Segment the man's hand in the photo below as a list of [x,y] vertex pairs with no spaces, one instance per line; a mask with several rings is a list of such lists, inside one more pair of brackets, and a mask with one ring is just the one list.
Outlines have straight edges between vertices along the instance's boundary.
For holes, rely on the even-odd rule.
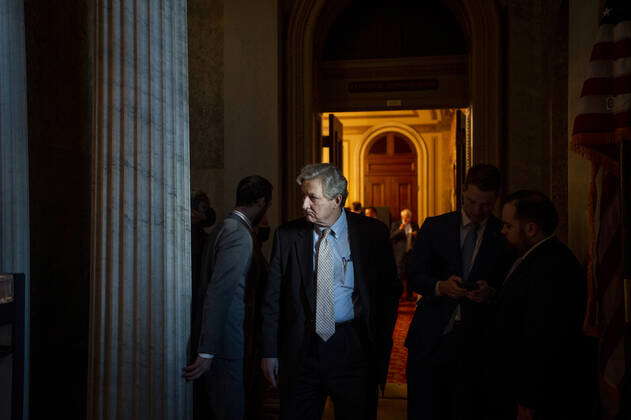
[[478,285],[478,289],[466,292],[466,297],[471,300],[478,303],[484,303],[488,301],[494,293],[494,289],[490,287],[487,282],[483,280],[480,280],[475,283]]
[[262,370],[265,377],[270,383],[273,387],[277,387],[278,379],[278,358],[262,358],[261,365]]
[[462,280],[459,276],[451,275],[447,280],[438,282],[438,291],[440,296],[447,296],[456,299],[462,298],[466,294],[467,290],[461,287]]
[[198,378],[208,371],[212,363],[213,358],[203,358],[198,356],[195,361],[195,362],[187,366],[183,370],[184,372],[183,377],[188,381],[192,381]]
[[534,418],[534,410],[530,408],[524,406],[520,404],[518,404],[517,416],[517,420],[533,420]]

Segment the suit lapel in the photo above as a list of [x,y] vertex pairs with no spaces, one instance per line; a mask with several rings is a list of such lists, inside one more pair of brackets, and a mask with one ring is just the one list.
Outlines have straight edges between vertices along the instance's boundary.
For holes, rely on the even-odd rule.
[[556,237],[551,239],[546,240],[546,242],[541,244],[524,258],[507,276],[504,281],[503,289],[506,289],[508,285],[509,287],[521,278],[528,270],[533,261],[537,258],[538,253],[544,253],[549,252],[547,248],[554,245],[553,241],[557,241]]
[[361,235],[360,228],[357,222],[356,218],[347,213],[348,235],[349,244],[351,252],[351,257],[353,262],[354,282],[363,309],[363,313],[369,313],[369,295],[364,275],[363,276],[364,258],[361,249]]
[[306,223],[305,227],[298,232],[295,244],[295,250],[302,283],[308,300],[312,310],[315,310],[315,276],[313,264],[313,247],[312,226],[310,223]]
[[500,293],[500,299],[501,299],[508,294],[513,293],[509,291],[511,291],[515,285],[519,284],[520,280],[528,270],[527,270],[530,263],[530,258],[528,257],[517,265],[514,269],[504,280]]
[[487,265],[487,259],[490,258],[490,252],[493,248],[493,244],[496,239],[497,233],[496,219],[492,216],[490,216],[485,229],[478,253],[475,259],[469,278],[475,278],[476,272],[478,267]]

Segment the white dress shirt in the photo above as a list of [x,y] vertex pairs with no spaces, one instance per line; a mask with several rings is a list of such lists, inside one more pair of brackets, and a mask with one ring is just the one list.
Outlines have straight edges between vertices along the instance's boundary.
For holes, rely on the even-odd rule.
[[[345,211],[343,209],[340,215],[334,224],[330,227],[331,231],[328,238],[332,246],[334,258],[334,304],[335,322],[338,323],[348,321],[354,319],[354,308],[352,299],[352,295],[354,288],[354,270],[350,247],[350,243],[348,237],[348,223]],[[313,267],[316,266],[321,227],[314,226],[313,237]]]

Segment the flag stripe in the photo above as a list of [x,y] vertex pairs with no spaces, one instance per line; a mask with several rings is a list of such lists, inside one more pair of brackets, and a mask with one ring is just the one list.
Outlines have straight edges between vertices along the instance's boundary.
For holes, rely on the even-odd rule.
[[620,22],[615,25],[602,25],[605,26],[613,26],[613,41],[616,42],[622,41],[626,39],[631,39],[631,20],[625,20]]
[[[628,127],[631,120],[631,111],[614,114],[597,114],[599,113],[577,115],[574,122],[573,134],[584,133],[610,133],[612,142],[615,140],[613,134],[615,128],[620,127],[618,128]],[[605,130],[603,127],[613,127]]]
[[623,39],[616,42],[611,41],[601,42],[595,45],[592,51],[590,61],[602,60],[614,60],[623,57],[627,57],[631,55],[631,39]]
[[631,93],[631,74],[625,74],[614,78],[614,94],[619,95],[627,94]]
[[578,114],[607,113],[610,112],[614,114],[621,114],[631,109],[631,94],[625,94],[616,96],[604,95],[591,95],[580,98],[577,106]]
[[622,95],[631,93],[631,73],[612,78],[610,77],[593,77],[585,81],[583,87],[581,94],[582,97],[590,95]]
[[626,75],[631,74],[631,57],[624,57],[614,60],[594,60],[589,63],[589,78],[610,78],[612,74],[620,75]]
[[601,341],[601,353],[600,366],[602,370],[622,338],[620,332],[624,330],[624,306],[621,304],[616,307],[614,314],[605,331],[603,334]]
[[584,82],[583,87],[581,94],[582,97],[586,96],[597,95],[612,95],[614,92],[614,80],[610,77],[592,77]]
[[599,261],[596,271],[597,276],[600,280],[597,286],[597,299],[602,300],[605,296],[605,295],[610,288],[611,283],[619,280],[618,276],[612,275],[612,267],[616,267],[621,259],[620,246],[621,238],[621,229],[617,228],[613,240],[616,244],[612,246],[608,246],[604,244],[599,244],[600,249],[604,248],[606,249]]
[[[604,131],[603,127],[612,127],[614,124],[614,116],[611,114],[591,113],[593,114],[581,114],[576,116],[574,123],[574,133],[587,133],[602,132]],[[612,130],[608,130],[609,133]]]

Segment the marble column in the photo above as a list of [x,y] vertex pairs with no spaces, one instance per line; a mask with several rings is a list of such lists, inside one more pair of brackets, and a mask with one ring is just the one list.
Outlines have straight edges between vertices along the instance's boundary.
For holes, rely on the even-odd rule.
[[[22,0],[1,0],[0,5],[0,272],[16,272],[25,274],[27,291],[29,288],[29,253],[30,245],[29,241],[28,162],[26,64],[24,21],[24,5]],[[22,413],[28,418],[28,401],[29,377],[28,366],[29,356],[28,333],[25,337],[25,361],[24,404]],[[26,300],[27,328],[29,324],[30,302]]]
[[88,384],[88,419],[187,419],[191,417],[190,386],[181,378],[182,368],[187,362],[187,343],[190,327],[190,214],[186,0],[94,0],[94,62],[92,238],[90,345]]

